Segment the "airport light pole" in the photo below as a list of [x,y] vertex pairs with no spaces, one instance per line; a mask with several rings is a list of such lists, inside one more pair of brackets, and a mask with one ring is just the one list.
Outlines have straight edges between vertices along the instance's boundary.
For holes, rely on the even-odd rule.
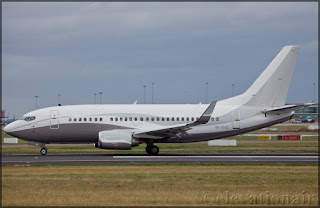
[[38,108],[37,105],[37,100],[39,96],[35,96],[36,104],[36,110]]
[[99,91],[100,97],[100,104],[102,104],[102,94],[104,93],[100,92]]
[[208,102],[207,101],[208,87],[208,82],[206,82],[206,105]]
[[234,88],[235,84],[232,84],[232,96],[234,96]]
[[152,84],[152,104],[154,104],[153,93],[153,88],[155,83],[153,81]]
[[96,103],[96,99],[97,93],[94,93],[95,99],[95,105]]
[[145,100],[146,94],[146,85],[143,86],[144,90],[144,105],[146,102],[146,98]]
[[61,98],[60,100],[61,94],[58,94],[58,98],[59,102],[58,104],[61,104]]
[[313,83],[313,99],[314,103],[316,103],[315,98],[315,84],[317,83]]

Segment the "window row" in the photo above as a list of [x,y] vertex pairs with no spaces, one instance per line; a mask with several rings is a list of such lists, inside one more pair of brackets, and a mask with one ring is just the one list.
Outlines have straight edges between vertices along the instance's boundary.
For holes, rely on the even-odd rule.
[[[139,121],[181,121],[195,121],[199,119],[198,117],[160,117],[137,117],[110,117],[110,121]],[[78,122],[85,121],[83,122],[90,121],[88,122],[95,121],[103,121],[103,119],[102,117],[98,118],[97,117],[93,118],[89,117],[90,118],[82,117],[84,118],[81,117],[77,118],[69,118],[69,122],[73,121],[75,122],[80,121]],[[211,121],[219,121],[219,117],[213,118],[215,117],[211,117]],[[28,118],[30,118],[29,116]]]
[[[149,117],[139,117],[139,120],[142,121],[195,121],[199,119],[198,117],[175,117],[165,117]],[[133,117],[135,118],[129,117],[110,117],[110,121],[138,121],[138,117]],[[217,116],[216,118],[212,117],[211,120],[212,121],[217,120],[215,121],[219,121],[219,119]]]
[[97,117],[93,118],[89,117],[89,118],[84,117],[84,118],[79,117],[81,118],[72,118],[74,119],[70,118],[69,117],[69,122],[73,121],[72,120],[76,122],[77,121],[81,122],[82,121],[86,121],[84,122],[89,121],[103,121],[103,118],[102,117],[98,118]]

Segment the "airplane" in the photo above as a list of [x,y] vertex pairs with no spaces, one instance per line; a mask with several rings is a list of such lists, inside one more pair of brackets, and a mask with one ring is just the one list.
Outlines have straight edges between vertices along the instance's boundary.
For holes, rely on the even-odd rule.
[[294,114],[294,110],[307,106],[307,104],[285,105],[287,95],[299,50],[299,46],[285,46],[250,87],[244,93],[224,100],[214,101],[209,104],[135,104],[119,104],[115,105],[107,104],[54,106],[36,110],[25,114],[22,118],[7,125],[4,129],[6,133],[18,138],[30,142],[27,144],[42,147],[40,152],[43,156],[47,153],[46,144],[57,143],[61,144],[80,143],[84,144],[93,143],[95,147],[105,149],[129,150],[133,147],[146,143],[146,152],[150,155],[158,155],[159,149],[155,143],[182,143],[206,141],[233,136],[256,130],[289,120]]

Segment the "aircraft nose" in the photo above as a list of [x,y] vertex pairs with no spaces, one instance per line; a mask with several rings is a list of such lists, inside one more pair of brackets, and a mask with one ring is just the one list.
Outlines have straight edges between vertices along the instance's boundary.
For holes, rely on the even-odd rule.
[[11,124],[9,124],[4,127],[4,132],[9,133],[13,130],[11,129],[13,129]]
[[15,121],[5,126],[3,130],[8,134],[12,135],[13,137],[12,133],[14,133],[14,130],[15,132],[18,127],[19,127],[17,121]]

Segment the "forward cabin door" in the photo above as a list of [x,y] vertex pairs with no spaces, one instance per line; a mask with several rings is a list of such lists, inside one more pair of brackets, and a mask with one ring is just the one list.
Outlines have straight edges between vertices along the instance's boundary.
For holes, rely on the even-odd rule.
[[59,114],[58,110],[52,110],[50,113],[50,129],[59,129]]
[[240,129],[240,111],[238,110],[234,110],[232,116],[233,114],[233,121],[232,123],[233,129]]

